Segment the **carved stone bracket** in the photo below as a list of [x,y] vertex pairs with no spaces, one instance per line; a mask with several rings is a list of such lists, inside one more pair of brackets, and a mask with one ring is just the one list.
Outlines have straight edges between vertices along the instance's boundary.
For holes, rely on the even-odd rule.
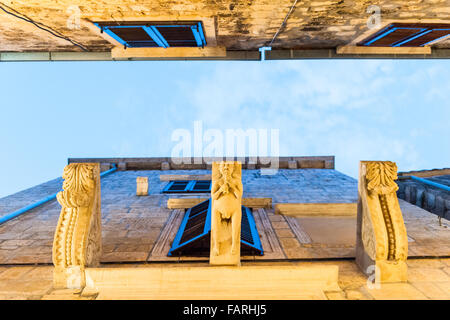
[[360,166],[358,190],[357,230],[356,261],[363,272],[368,275],[375,275],[375,280],[382,282],[399,282],[407,280],[407,269],[406,262],[408,250],[407,234],[396,193],[398,187],[395,181],[397,177],[397,167],[394,162],[386,161],[361,161]]
[[241,179],[242,174],[241,169],[242,166],[240,162],[230,161],[223,161],[221,162],[213,162],[212,166],[211,211],[211,238],[210,261],[210,265],[240,265],[240,249],[241,227],[242,211],[241,207],[243,191]]
[[82,289],[86,283],[84,271],[86,267],[98,266],[101,253],[101,214],[100,183],[100,167],[98,163],[72,163],[65,167],[63,175],[63,190],[57,194],[57,199],[62,207],[53,243],[54,282],[54,286],[58,288]]

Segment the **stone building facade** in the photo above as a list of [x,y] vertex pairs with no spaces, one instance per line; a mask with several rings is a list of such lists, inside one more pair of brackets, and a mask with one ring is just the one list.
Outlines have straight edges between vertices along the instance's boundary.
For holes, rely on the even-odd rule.
[[[389,298],[400,299],[427,298],[448,299],[450,286],[449,260],[450,252],[449,222],[445,219],[439,224],[435,215],[403,200],[399,200],[408,236],[408,255],[409,277],[407,283],[384,284],[381,291],[367,288],[367,279],[354,265],[356,234],[356,203],[358,199],[357,180],[334,170],[334,157],[290,157],[280,160],[280,170],[266,176],[258,164],[244,164],[242,178],[244,189],[243,201],[250,205],[264,252],[264,256],[242,256],[242,266],[309,266],[314,267],[339,266],[339,286],[317,294],[310,293],[302,298],[311,299],[380,299]],[[100,259],[102,268],[136,267],[165,268],[193,266],[201,267],[207,265],[209,258],[186,256],[169,257],[168,253],[189,205],[178,205],[192,200],[209,198],[209,193],[189,194],[173,194],[161,193],[170,180],[207,178],[211,173],[206,164],[196,165],[184,165],[183,169],[176,169],[164,159],[69,159],[69,162],[100,162],[104,171],[120,165],[120,169],[101,178],[102,255]],[[63,293],[52,287],[52,250],[54,235],[61,208],[57,201],[52,200],[0,225],[0,297],[7,299],[21,298],[34,299],[40,298],[51,299],[67,298],[67,292]],[[0,199],[0,217],[37,201],[61,190],[63,180],[59,178]],[[280,210],[277,206],[286,204],[341,205],[346,209],[336,214],[333,206],[301,214]],[[136,196],[136,180],[139,176],[148,178],[148,195]],[[70,294],[73,299],[118,298],[102,292],[91,295]]]

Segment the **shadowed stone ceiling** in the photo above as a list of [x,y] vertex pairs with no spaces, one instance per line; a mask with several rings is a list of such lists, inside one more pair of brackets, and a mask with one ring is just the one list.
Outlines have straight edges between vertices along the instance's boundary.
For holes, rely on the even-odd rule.
[[[67,22],[78,10],[74,5],[78,6],[81,18],[94,18],[100,21],[127,21],[128,19],[155,20],[162,16],[166,21],[169,17],[195,16],[215,19],[217,45],[224,46],[229,50],[255,50],[268,44],[283,22],[294,1],[290,0],[247,0],[243,1],[233,0],[207,0],[201,1],[191,0],[149,1],[131,0],[119,1],[83,0],[75,2],[71,0],[46,0],[8,1],[2,0],[0,4],[7,10],[18,13],[44,25],[81,44],[91,51],[110,51],[112,45],[101,37],[85,27],[78,29],[69,28]],[[272,45],[273,49],[315,49],[334,48],[339,45],[345,45],[368,30],[367,21],[370,16],[366,9],[371,5],[378,5],[381,10],[381,20],[433,19],[450,22],[450,0],[440,0],[357,1],[353,0],[308,0],[298,1],[285,25]],[[29,23],[0,11],[0,52],[40,51],[79,51],[82,50],[64,39],[59,39]],[[450,48],[450,40],[445,40],[434,46],[438,48]]]

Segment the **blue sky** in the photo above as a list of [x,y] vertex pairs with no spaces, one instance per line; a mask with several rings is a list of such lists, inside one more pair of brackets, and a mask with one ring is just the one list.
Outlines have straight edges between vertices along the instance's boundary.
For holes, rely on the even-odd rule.
[[450,60],[307,60],[301,61],[229,62],[75,62],[0,63],[0,134],[1,138],[0,177],[0,197],[22,190],[61,175],[68,157],[169,156],[175,144],[171,139],[172,131],[181,128],[192,130],[194,121],[201,120],[205,129],[279,129],[280,155],[336,155],[336,169],[356,178],[359,160],[396,160],[400,171],[446,167],[450,167]]

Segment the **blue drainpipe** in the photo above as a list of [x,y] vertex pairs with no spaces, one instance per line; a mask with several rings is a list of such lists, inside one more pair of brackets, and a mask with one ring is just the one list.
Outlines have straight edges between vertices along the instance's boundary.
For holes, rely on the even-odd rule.
[[[6,215],[2,217],[0,217],[0,225],[14,218],[35,208],[50,201],[55,200],[56,198],[57,193],[56,193],[27,206]],[[116,171],[117,169],[117,165],[116,167],[115,163],[113,168],[107,171],[105,171],[100,174],[100,177],[103,177]]]
[[442,189],[448,191],[450,191],[450,187],[439,183],[418,177],[414,176],[410,176],[412,180],[417,180],[415,181],[421,182],[428,185],[433,186],[437,188]]
[[101,173],[100,172],[100,177],[103,177],[116,171],[117,171],[117,165],[115,164],[113,164],[114,167],[109,170],[105,171]]

